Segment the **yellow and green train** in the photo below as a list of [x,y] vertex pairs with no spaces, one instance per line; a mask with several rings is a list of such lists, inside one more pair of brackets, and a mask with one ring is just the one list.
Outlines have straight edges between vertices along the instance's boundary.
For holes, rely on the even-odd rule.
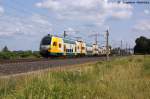
[[40,54],[44,57],[60,56],[83,56],[87,55],[90,56],[94,55],[98,55],[102,54],[100,52],[102,51],[98,50],[101,48],[98,48],[98,46],[94,44],[93,45],[87,44],[86,43],[82,41],[78,41],[77,39],[77,41],[63,38],[51,35],[49,35],[45,36],[41,41],[40,48]]

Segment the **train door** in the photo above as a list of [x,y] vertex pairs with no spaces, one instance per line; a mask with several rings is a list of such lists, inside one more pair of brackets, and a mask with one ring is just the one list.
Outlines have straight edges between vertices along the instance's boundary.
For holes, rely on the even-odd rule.
[[64,44],[64,55],[66,55],[66,49],[67,51],[66,47],[66,44]]

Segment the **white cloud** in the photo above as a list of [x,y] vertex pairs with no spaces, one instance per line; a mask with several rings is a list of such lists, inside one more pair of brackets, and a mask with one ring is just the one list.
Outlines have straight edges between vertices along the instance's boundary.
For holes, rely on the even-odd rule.
[[113,17],[111,18],[123,19],[130,18],[132,15],[132,9],[133,9],[131,5],[120,3],[121,4],[110,2],[108,4],[108,0],[43,0],[43,2],[40,2],[36,3],[36,6],[40,8],[45,8],[49,9],[49,10],[57,15],[56,17],[63,20],[65,19],[68,20],[75,20],[83,22],[88,21],[89,21],[96,24],[102,25],[105,21],[107,19]]
[[145,8],[144,13],[148,15],[150,13],[148,9],[146,9]]
[[130,17],[132,14],[132,12],[125,11],[122,11],[114,13],[113,12],[112,16],[119,19],[123,19],[130,18]]
[[69,27],[65,30],[68,31],[74,32],[75,30],[73,28]]
[[1,16],[4,12],[4,8],[0,6],[0,14]]
[[29,36],[36,36],[44,34],[44,33],[47,34],[47,33],[52,31],[52,27],[51,23],[48,22],[48,20],[43,18],[42,16],[38,15],[33,15],[33,16],[22,19],[23,18],[16,17],[4,16],[0,17],[0,35],[1,37],[6,36],[24,35]]
[[138,32],[148,32],[149,34],[150,30],[150,20],[142,20],[138,22],[137,23],[133,28],[133,30],[137,31]]

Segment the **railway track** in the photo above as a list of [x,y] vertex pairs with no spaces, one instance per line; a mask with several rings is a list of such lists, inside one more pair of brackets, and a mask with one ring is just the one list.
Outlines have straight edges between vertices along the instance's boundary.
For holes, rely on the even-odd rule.
[[2,59],[0,60],[0,64],[5,64],[18,63],[28,62],[41,61],[46,61],[50,59],[42,58],[32,58],[30,59],[12,59],[6,60]]
[[29,60],[28,59],[26,60],[21,60],[2,62],[0,64],[0,76],[4,76],[18,74],[30,72],[35,71],[46,69],[57,67],[61,67],[73,65],[81,64],[89,62],[94,62],[106,59],[103,57],[83,57],[81,58],[74,58],[58,59],[37,59],[31,60],[33,59]]

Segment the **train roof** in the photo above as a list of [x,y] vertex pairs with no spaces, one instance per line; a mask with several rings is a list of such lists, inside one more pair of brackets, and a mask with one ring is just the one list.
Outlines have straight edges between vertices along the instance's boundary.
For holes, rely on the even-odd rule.
[[44,35],[43,39],[48,37],[52,37],[53,36],[49,34],[45,36]]
[[64,43],[75,44],[77,43],[73,40],[67,39],[64,38],[63,41],[64,39]]
[[92,44],[86,44],[86,46],[91,47],[92,47]]
[[49,37],[52,37],[52,35],[50,34],[46,35]]

